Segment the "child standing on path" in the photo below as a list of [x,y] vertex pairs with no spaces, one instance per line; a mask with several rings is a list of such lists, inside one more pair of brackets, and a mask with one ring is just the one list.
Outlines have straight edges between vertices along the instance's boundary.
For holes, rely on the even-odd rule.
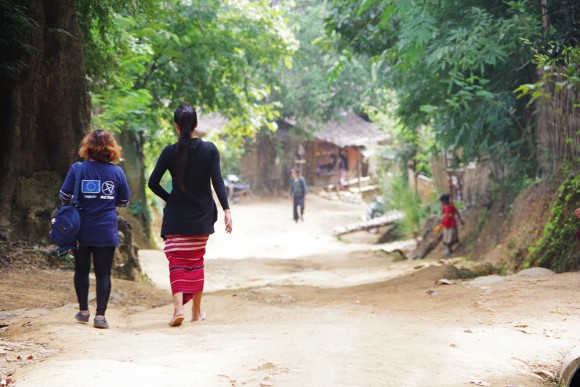
[[[307,186],[304,178],[300,175],[300,171],[297,167],[292,170],[292,177],[290,187],[290,196],[293,200],[293,220],[297,223],[299,219],[303,222],[304,221],[303,217],[305,204],[305,198],[307,194]],[[297,208],[300,207],[300,210]]]
[[443,241],[445,248],[444,256],[446,257],[451,254],[453,245],[459,242],[458,237],[457,224],[455,219],[456,215],[463,226],[464,222],[461,217],[455,206],[450,202],[450,198],[448,194],[442,194],[439,199],[442,204],[442,216],[441,225],[443,229]]

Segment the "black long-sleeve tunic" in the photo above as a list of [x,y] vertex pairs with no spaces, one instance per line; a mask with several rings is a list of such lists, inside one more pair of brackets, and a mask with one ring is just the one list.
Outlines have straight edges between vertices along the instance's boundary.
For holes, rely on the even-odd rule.
[[[206,235],[214,233],[214,224],[217,219],[217,208],[212,195],[211,186],[212,184],[221,205],[224,210],[229,208],[227,193],[221,173],[219,151],[213,143],[203,141],[198,138],[192,138],[189,143],[187,165],[185,175],[185,184],[186,192],[182,191],[176,183],[176,166],[177,144],[170,145],[164,148],[149,179],[148,186],[157,196],[166,201],[161,232],[161,236],[172,235],[192,235],[201,234]],[[172,174],[172,193],[167,192],[160,184],[161,179],[167,170]]]

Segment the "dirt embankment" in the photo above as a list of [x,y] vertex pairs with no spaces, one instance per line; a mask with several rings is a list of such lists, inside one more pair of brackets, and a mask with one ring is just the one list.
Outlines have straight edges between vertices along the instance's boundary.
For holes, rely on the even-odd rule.
[[470,216],[470,224],[472,228],[468,232],[468,241],[469,247],[466,252],[474,260],[502,267],[509,271],[521,268],[523,263],[529,258],[528,248],[534,244],[541,236],[551,213],[551,206],[555,197],[560,181],[554,180],[552,181],[543,181],[532,185],[515,198],[508,196],[500,197],[490,204],[489,208],[476,209]]

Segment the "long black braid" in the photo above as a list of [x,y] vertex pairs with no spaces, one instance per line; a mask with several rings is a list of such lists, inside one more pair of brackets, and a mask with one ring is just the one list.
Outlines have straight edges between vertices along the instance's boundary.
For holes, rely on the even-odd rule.
[[187,163],[189,143],[191,136],[197,125],[197,115],[194,108],[190,106],[179,106],[174,113],[174,122],[178,124],[180,128],[180,136],[177,144],[176,169],[176,181],[179,188],[184,192],[186,192],[185,179],[185,175]]

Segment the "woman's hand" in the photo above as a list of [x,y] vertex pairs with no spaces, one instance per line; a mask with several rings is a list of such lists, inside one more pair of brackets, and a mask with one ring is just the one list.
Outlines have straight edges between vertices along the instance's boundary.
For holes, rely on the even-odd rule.
[[225,229],[226,233],[230,234],[232,231],[232,222],[231,213],[230,209],[226,209],[225,211],[224,209],[224,217]]

